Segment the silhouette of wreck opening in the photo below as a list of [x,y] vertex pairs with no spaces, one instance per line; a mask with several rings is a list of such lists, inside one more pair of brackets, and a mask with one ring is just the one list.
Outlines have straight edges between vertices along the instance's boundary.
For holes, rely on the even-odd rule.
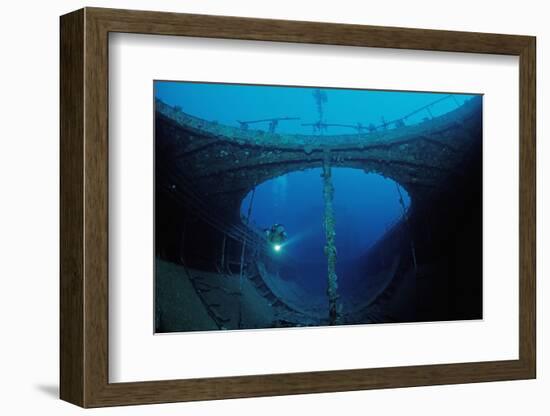
[[352,324],[482,319],[482,206],[481,97],[475,97],[449,113],[415,125],[361,134],[314,136],[288,135],[230,127],[196,118],[157,100],[155,104],[155,297],[155,332],[168,332],[329,325],[327,298],[322,295],[308,297],[295,280],[286,278],[292,274],[292,263],[285,258],[286,250],[275,252],[258,228],[243,222],[241,204],[244,198],[261,183],[294,171],[320,168],[329,152],[332,169],[352,168],[367,172],[376,172],[400,184],[411,198],[405,221],[399,221],[361,255],[362,271],[379,284],[365,297],[356,289],[356,297],[342,303],[341,324]]
[[[260,184],[244,198],[241,204],[241,221],[253,229],[269,237],[272,227],[283,227],[286,236],[285,241],[272,244],[277,259],[285,263],[292,263],[292,269],[278,275],[282,280],[294,280],[302,292],[301,301],[306,304],[313,298],[324,298],[327,287],[327,259],[324,252],[325,240],[323,225],[324,217],[322,188],[322,169],[314,168],[303,171],[292,172]],[[369,297],[368,293],[376,294],[385,282],[366,275],[363,257],[370,247],[383,238],[384,234],[406,219],[410,198],[405,190],[394,181],[375,173],[368,173],[354,168],[334,168],[332,174],[332,179],[335,190],[334,196],[337,260],[336,265],[340,294],[345,304]]]

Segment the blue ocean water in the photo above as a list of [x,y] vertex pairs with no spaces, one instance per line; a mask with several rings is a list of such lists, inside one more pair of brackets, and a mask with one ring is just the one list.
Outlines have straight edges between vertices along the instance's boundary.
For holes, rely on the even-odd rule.
[[[324,232],[322,228],[323,212],[323,193],[321,176],[322,168],[316,168],[292,173],[267,181],[256,188],[253,201],[251,191],[243,201],[241,212],[243,217],[247,217],[249,206],[252,201],[250,224],[262,229],[277,223],[284,225],[290,238],[283,246],[294,253],[296,257],[306,260],[316,260],[323,259]],[[398,219],[403,215],[403,210],[409,207],[410,199],[406,191],[394,181],[374,173],[366,173],[359,169],[347,168],[332,168],[332,181],[335,189],[333,205],[335,209],[336,223],[339,230],[337,244],[340,258],[347,259],[354,258],[362,254]],[[399,193],[397,186],[404,198],[404,207],[399,202]]]
[[[219,84],[156,81],[155,96],[171,106],[178,106],[183,111],[194,116],[226,125],[238,127],[241,122],[283,117],[296,117],[300,120],[282,120],[276,127],[276,132],[284,134],[357,134],[353,126],[381,125],[406,116],[405,124],[416,124],[428,118],[439,116],[455,109],[474,96],[463,94],[364,90]],[[326,257],[324,253],[325,237],[323,227],[323,203],[321,167],[287,174],[257,185],[248,223],[262,230],[277,224],[283,224],[289,237],[282,249],[285,255],[302,265],[302,272],[295,279],[310,292],[322,294],[326,289]],[[336,245],[338,253],[337,271],[345,292],[347,276],[350,272],[345,265],[363,255],[368,248],[377,241],[392,224],[401,219],[410,205],[410,199],[405,189],[391,179],[353,168],[333,168],[334,202],[336,221]],[[243,219],[248,216],[251,199],[250,192],[242,202],[241,212]],[[269,130],[269,122],[249,123],[249,129]],[[310,124],[318,122],[329,124],[323,131],[315,131]],[[330,123],[347,126],[330,126]],[[400,204],[400,192],[404,202]],[[320,103],[319,96],[324,96]]]
[[[246,218],[252,200],[250,224],[261,230],[269,227],[273,224],[283,224],[288,235],[288,241],[282,245],[281,254],[302,266],[294,278],[304,286],[318,294],[323,294],[326,287],[326,257],[324,253],[325,233],[323,226],[324,207],[321,168],[317,168],[291,173],[268,181],[256,187],[254,199],[251,191],[242,202],[241,215]],[[343,265],[358,258],[383,235],[388,228],[401,218],[410,205],[410,199],[406,191],[394,181],[374,173],[366,173],[362,170],[349,168],[332,168],[332,180],[335,190],[333,203],[335,212],[336,232],[336,246],[338,254],[337,272],[341,281],[349,280],[343,275],[350,272]],[[403,196],[404,204],[400,205],[398,188]]]
[[[155,81],[155,96],[171,106],[178,106],[186,113],[208,120],[231,126],[239,126],[238,120],[245,121],[279,117],[299,117],[301,120],[285,121],[278,124],[277,133],[312,134],[311,127],[301,125],[318,121],[319,117],[317,106],[313,94],[315,88],[270,86],[162,81]],[[370,123],[381,125],[382,119],[390,121],[401,117],[449,95],[444,93],[411,92],[322,88],[318,89],[326,94],[327,100],[324,106],[324,117],[326,122],[353,125],[359,122],[366,126]],[[429,109],[433,117],[451,111],[474,95],[454,94],[450,99],[444,100]],[[431,115],[427,110],[410,117],[407,122],[413,124]],[[350,128],[332,127],[325,134],[339,134],[354,133]],[[268,130],[268,123],[253,124],[252,129]]]

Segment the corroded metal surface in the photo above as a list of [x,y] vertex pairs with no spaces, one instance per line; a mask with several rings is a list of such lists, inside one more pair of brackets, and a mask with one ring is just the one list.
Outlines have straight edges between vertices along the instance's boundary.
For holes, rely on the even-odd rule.
[[336,272],[336,264],[337,254],[335,238],[336,236],[335,217],[333,204],[334,194],[334,187],[332,182],[332,178],[330,157],[330,153],[327,152],[323,164],[323,188],[324,210],[324,218],[323,227],[325,231],[326,240],[324,251],[327,258],[327,295],[329,303],[329,321],[331,325],[340,324],[338,302],[339,297],[338,292],[338,278]]
[[481,96],[468,101],[460,107],[442,116],[414,125],[366,134],[328,135],[285,135],[222,125],[197,118],[157,100],[156,105],[156,130],[158,171],[162,171],[164,180],[178,187],[178,181],[184,178],[210,203],[237,219],[241,201],[253,187],[271,178],[293,171],[323,166],[323,151],[331,151],[333,167],[350,167],[378,173],[391,178],[402,185],[411,197],[413,205],[444,184],[447,177],[461,174],[461,164],[474,144],[478,144],[481,128]]

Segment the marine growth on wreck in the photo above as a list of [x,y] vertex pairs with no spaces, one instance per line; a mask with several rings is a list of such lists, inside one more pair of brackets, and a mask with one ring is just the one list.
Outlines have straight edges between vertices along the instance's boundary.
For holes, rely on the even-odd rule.
[[155,332],[259,329],[477,319],[482,318],[482,200],[482,96],[428,92],[414,92],[160,81],[155,83]]

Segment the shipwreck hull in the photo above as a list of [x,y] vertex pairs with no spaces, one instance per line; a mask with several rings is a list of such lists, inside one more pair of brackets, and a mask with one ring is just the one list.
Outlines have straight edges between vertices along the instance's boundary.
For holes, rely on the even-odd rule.
[[[482,220],[482,145],[481,98],[474,98],[450,113],[416,125],[372,133],[335,136],[304,136],[282,135],[230,127],[198,119],[157,100],[155,115],[155,213],[156,217],[155,246],[157,260],[201,273],[212,273],[222,277],[216,284],[230,292],[229,286],[244,278],[260,297],[253,302],[264,303],[265,317],[253,325],[276,326],[315,325],[326,324],[328,316],[319,301],[297,305],[285,298],[285,279],[272,280],[292,267],[292,259],[273,259],[270,250],[261,233],[246,225],[240,214],[241,200],[258,184],[286,173],[321,166],[328,151],[333,167],[352,167],[389,177],[405,188],[412,201],[406,217],[387,231],[381,239],[357,260],[366,277],[357,283],[358,293],[365,293],[365,303],[344,306],[343,323],[393,322],[481,318]],[[207,300],[199,303],[209,317],[214,315],[220,301]],[[235,329],[244,323],[232,320],[216,325],[225,329]],[[162,308],[166,301],[158,298],[166,291],[158,286],[157,303]],[[168,323],[177,319],[159,311]],[[167,330],[167,326],[160,322],[158,329]]]

